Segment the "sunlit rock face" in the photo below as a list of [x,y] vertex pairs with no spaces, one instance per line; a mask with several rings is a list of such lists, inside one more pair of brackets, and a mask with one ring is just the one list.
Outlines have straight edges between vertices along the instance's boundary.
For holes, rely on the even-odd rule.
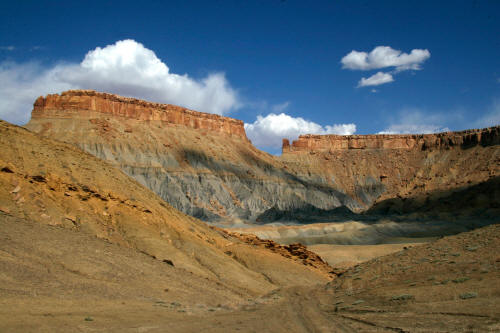
[[105,117],[111,117],[141,121],[160,121],[167,124],[184,126],[188,128],[203,130],[247,139],[242,121],[213,114],[197,112],[174,105],[154,103],[136,99],[123,97],[117,95],[97,92],[90,90],[73,90],[57,94],[49,95],[45,97],[39,97],[35,102],[31,118],[68,118],[91,119]]
[[[358,213],[394,198],[411,201],[412,205],[449,191],[478,184],[494,178],[500,174],[499,126],[486,129],[423,135],[362,135],[348,136],[326,135],[305,135],[291,143],[284,139],[282,157],[272,156],[255,148],[247,138],[242,121],[217,115],[197,112],[173,105],[153,103],[104,93],[79,90],[41,97],[35,102],[31,120],[25,127],[43,135],[73,144],[94,155],[120,167],[124,172],[151,189],[176,208],[188,214],[209,221],[223,220],[233,223],[244,221],[270,222],[279,220],[306,221],[353,219],[352,211]],[[383,212],[388,213],[405,213],[404,207],[396,203]]]
[[285,139],[283,142],[283,153],[300,152],[333,152],[338,150],[367,149],[411,149],[418,150],[460,148],[468,148],[479,145],[484,146],[500,145],[500,126],[487,128],[467,130],[459,132],[447,132],[432,134],[389,134],[367,135],[302,135],[290,145],[289,141]]

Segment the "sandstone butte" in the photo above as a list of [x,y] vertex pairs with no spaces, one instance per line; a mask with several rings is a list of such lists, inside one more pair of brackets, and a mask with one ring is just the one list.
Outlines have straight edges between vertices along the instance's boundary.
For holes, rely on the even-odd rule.
[[[422,135],[302,135],[291,144],[283,139],[283,156],[272,156],[255,148],[247,138],[242,121],[215,115],[197,112],[176,106],[149,102],[91,91],[76,90],[38,98],[35,102],[31,121],[25,126],[34,132],[76,145],[85,151],[114,164],[178,209],[190,215],[206,220],[242,220],[266,222],[301,217],[344,213],[335,209],[345,206],[351,211],[359,213],[378,207],[385,213],[400,214],[419,212],[420,217],[452,220],[481,214],[481,218],[491,219],[499,214],[495,197],[482,193],[477,196],[476,208],[469,207],[472,203],[442,200],[459,191],[496,180],[500,173],[500,127]],[[424,206],[430,202],[448,202],[448,207],[440,207],[439,212],[426,210]]]
[[99,117],[103,114],[110,116],[126,118],[144,121],[161,121],[166,124],[181,125],[189,128],[212,131],[242,138],[247,140],[246,135],[242,121],[213,114],[198,112],[174,105],[154,103],[107,93],[101,93],[90,90],[73,90],[38,98],[35,102],[32,117],[53,117],[70,118],[75,116],[80,117],[94,118]]

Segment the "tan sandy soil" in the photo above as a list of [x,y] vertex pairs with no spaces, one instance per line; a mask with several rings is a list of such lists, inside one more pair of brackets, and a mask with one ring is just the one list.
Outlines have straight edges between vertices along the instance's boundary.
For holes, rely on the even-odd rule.
[[[361,264],[325,286],[302,286],[279,289],[260,297],[243,297],[221,285],[175,268],[136,251],[115,245],[79,232],[9,217],[2,214],[0,218],[0,265],[1,269],[0,310],[0,332],[300,332],[491,332],[500,330],[500,259],[497,252],[500,247],[500,226],[496,225],[472,232],[445,238],[437,242],[417,246]],[[403,295],[411,295],[411,299],[392,299]],[[468,293],[476,297],[462,299]]]
[[321,258],[327,262],[333,267],[350,267],[363,262],[382,256],[397,252],[406,248],[422,244],[420,243],[402,243],[398,244],[390,244],[368,245],[337,245],[323,244],[311,245],[307,247],[309,250],[314,252],[321,256]]

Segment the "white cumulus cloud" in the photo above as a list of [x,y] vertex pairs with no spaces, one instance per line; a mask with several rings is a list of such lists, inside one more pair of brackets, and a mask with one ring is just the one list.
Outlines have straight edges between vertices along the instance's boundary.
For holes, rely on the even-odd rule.
[[43,68],[37,63],[32,62],[20,64],[9,62],[4,62],[0,64],[0,118],[7,121],[18,124],[24,124],[29,120],[35,99],[39,96],[50,93],[55,93],[70,89],[75,87],[68,83],[60,80],[56,77],[57,72],[54,68],[48,70]]
[[392,75],[388,73],[378,72],[377,73],[367,78],[361,78],[361,79],[358,83],[358,87],[371,86],[376,86],[381,85],[387,83],[393,82],[394,80]]
[[247,135],[254,145],[259,147],[274,148],[276,149],[281,147],[282,139],[285,138],[292,140],[296,139],[300,134],[330,134],[349,135],[355,133],[356,129],[356,124],[335,124],[331,126],[322,126],[311,121],[308,121],[300,117],[295,118],[283,113],[277,114],[271,113],[266,116],[258,116],[256,121],[250,124],[246,122],[245,127]]
[[225,114],[239,107],[240,103],[237,94],[232,88],[223,73],[213,73],[199,80],[191,78],[187,74],[181,75],[172,73],[167,65],[155,55],[153,51],[133,40],[123,40],[102,48],[98,47],[88,52],[80,64],[58,64],[48,68],[44,68],[38,63],[0,63],[0,100],[2,104],[0,110],[0,118],[17,123],[28,122],[33,102],[38,96],[70,89],[91,89],[102,91],[164,103],[178,104],[198,111],[221,114]]
[[420,65],[430,57],[430,52],[426,49],[413,49],[409,54],[392,48],[388,46],[377,46],[370,52],[361,52],[353,50],[341,59],[341,63],[345,69],[358,70],[370,70],[391,67],[396,67],[397,71],[407,70],[411,69],[416,70],[420,69]]

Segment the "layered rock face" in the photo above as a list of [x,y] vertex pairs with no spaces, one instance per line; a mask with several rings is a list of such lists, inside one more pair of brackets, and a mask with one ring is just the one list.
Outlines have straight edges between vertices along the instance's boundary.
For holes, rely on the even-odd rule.
[[274,207],[286,210],[308,206],[329,209],[344,205],[354,208],[359,207],[357,202],[315,175],[309,174],[307,170],[291,172],[280,159],[256,149],[247,138],[241,121],[225,117],[185,110],[179,107],[151,103],[90,91],[71,91],[56,95],[51,95],[36,100],[31,121],[25,127],[43,135],[73,144],[98,157],[109,161],[152,190],[176,208],[188,214],[206,220],[255,220],[264,212]]
[[106,116],[145,121],[160,121],[164,124],[180,125],[190,128],[215,132],[246,139],[246,135],[242,121],[213,114],[203,113],[194,111],[174,105],[154,103],[136,99],[124,97],[106,93],[101,93],[90,90],[73,90],[57,94],[49,95],[45,97],[40,97],[35,101],[32,113],[32,118],[85,118],[92,119]]
[[[109,161],[152,190],[175,207],[188,214],[206,220],[227,220],[233,223],[239,220],[268,222],[281,219],[293,219],[297,216],[349,215],[349,211],[361,212],[382,201],[394,198],[409,198],[420,194],[466,187],[487,181],[500,174],[499,126],[489,129],[431,135],[410,135],[328,136],[304,135],[290,145],[285,139],[282,157],[272,156],[255,148],[247,138],[241,121],[229,118],[187,110],[176,106],[159,104],[90,91],[70,91],[57,95],[39,98],[35,103],[31,121],[26,125],[28,129],[59,140],[71,143],[98,157]],[[345,205],[349,210],[337,209]]]
[[[364,204],[367,209],[375,205],[380,208],[386,200],[392,200],[388,211],[394,213],[409,211],[402,206],[417,207],[421,208],[441,198],[449,197],[453,191],[461,191],[486,182],[497,183],[497,179],[500,174],[500,126],[456,132],[415,135],[355,135],[349,136],[327,135],[303,135],[291,144],[284,139],[282,160],[289,165],[298,168],[308,167],[311,172],[332,181],[348,195],[356,198]],[[474,187],[475,197],[484,196],[483,204],[479,203],[479,207],[492,216],[497,212],[500,199],[495,197],[494,193],[480,194]],[[464,202],[455,212],[462,215]],[[492,188],[488,184],[482,187]],[[401,201],[397,204],[394,199]]]

